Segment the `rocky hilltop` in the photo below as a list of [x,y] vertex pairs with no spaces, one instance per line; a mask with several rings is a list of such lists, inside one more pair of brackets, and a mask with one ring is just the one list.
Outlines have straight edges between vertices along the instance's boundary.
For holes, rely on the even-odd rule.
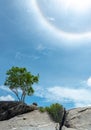
[[83,108],[78,108],[67,111],[66,114],[63,127],[62,126],[62,130],[91,130],[91,107],[85,107]]
[[33,105],[29,106],[25,104],[23,104],[19,102],[0,102],[0,130],[91,130],[91,107],[78,108],[65,111],[65,108],[63,113],[62,122],[59,124],[57,123],[52,120],[47,112],[42,113],[38,110],[36,106]]
[[59,130],[59,124],[54,122],[50,117],[48,113],[47,112],[41,113],[38,109],[37,111],[37,107],[34,105],[29,106],[25,104],[23,104],[19,102],[0,102],[0,130],[56,130],[54,129]]

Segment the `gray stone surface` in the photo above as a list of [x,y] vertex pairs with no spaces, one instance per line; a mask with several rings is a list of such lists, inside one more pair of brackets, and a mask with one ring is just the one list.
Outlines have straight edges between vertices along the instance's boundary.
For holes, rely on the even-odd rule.
[[[47,112],[42,113],[37,110],[35,110],[33,111],[25,114],[19,115],[18,115],[8,120],[0,121],[0,130],[59,130],[59,124],[56,123],[52,120]],[[66,113],[67,114],[64,122],[64,125],[61,130],[91,130],[91,107],[87,107],[83,108],[80,108],[68,110]]]
[[67,111],[67,116],[65,120],[64,126],[63,126],[62,130],[91,130],[91,107],[83,107],[85,108],[80,108],[74,109]]
[[43,113],[42,113],[37,110],[35,110],[35,111],[20,115],[17,116],[8,120],[2,121],[0,121],[0,130],[59,130],[59,125],[56,123],[52,121],[47,112]]
[[64,126],[63,125],[62,130],[78,130],[73,128],[68,128]]

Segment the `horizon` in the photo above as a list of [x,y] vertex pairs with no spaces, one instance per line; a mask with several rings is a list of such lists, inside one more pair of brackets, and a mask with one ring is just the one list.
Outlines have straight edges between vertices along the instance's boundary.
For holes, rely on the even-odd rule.
[[87,106],[91,106],[91,46],[91,20],[90,16],[91,8],[91,0],[75,0],[77,1],[68,0],[66,3],[66,0],[22,0],[22,2],[18,0],[0,0],[0,54],[1,52],[0,59],[0,101],[8,100],[17,100],[16,96],[4,85],[7,70],[8,70],[13,66],[24,67],[30,72],[35,75],[39,74],[40,75],[38,84],[32,85],[35,91],[34,95],[30,97],[26,96],[26,103],[30,104],[34,102],[37,102],[39,106],[48,106],[53,103],[59,103],[68,109],[70,108]]

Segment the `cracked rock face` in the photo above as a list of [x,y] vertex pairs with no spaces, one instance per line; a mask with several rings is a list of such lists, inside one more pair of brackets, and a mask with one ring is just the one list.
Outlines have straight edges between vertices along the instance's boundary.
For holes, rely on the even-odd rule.
[[64,126],[63,125],[62,130],[91,130],[91,107],[86,107],[84,108],[80,108],[74,109],[67,111],[67,114],[65,119]]
[[59,124],[54,122],[55,121],[52,121],[47,112],[42,113],[37,110],[24,114],[20,115],[18,115],[8,120],[0,121],[0,130],[59,130]]

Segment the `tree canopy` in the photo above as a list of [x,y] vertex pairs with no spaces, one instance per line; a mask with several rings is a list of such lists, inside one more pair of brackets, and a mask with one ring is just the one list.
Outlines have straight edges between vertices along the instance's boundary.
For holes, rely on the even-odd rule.
[[24,102],[25,102],[25,99],[26,95],[31,96],[34,92],[34,88],[33,90],[32,86],[34,83],[38,83],[39,79],[39,75],[35,75],[37,76],[30,74],[32,73],[28,72],[26,68],[13,67],[7,71],[6,76],[7,74],[6,80],[4,84],[10,88],[15,94],[17,97],[19,101]]

